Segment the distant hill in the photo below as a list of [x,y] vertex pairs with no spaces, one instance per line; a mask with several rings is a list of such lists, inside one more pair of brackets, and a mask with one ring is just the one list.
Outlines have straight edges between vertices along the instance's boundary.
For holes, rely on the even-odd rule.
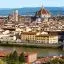
[[[23,8],[12,8],[14,9],[8,8],[0,8],[0,15],[3,16],[7,16],[13,12],[14,10],[18,9],[20,15],[35,15],[35,14],[39,9],[40,11],[40,7],[34,7],[36,8],[32,7],[27,7]],[[58,15],[59,14],[64,15],[64,7],[45,7],[45,9],[46,9],[53,15]]]

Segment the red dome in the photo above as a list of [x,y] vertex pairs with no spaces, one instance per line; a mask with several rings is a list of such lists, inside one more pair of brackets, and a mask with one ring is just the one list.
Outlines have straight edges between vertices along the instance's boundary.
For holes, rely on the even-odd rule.
[[50,13],[45,9],[44,8],[40,10],[37,12],[38,17],[39,16],[42,15],[40,14],[46,15]]

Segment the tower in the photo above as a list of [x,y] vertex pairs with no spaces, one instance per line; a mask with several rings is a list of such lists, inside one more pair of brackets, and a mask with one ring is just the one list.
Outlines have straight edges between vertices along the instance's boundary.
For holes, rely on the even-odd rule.
[[16,10],[15,13],[15,19],[18,23],[18,10]]
[[41,17],[42,15],[42,10],[44,9],[43,4],[41,4]]

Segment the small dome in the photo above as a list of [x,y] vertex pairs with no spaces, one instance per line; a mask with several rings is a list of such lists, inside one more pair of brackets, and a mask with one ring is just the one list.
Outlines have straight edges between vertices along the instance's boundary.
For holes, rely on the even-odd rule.
[[40,32],[39,32],[35,35],[40,35]]
[[27,32],[31,31],[31,28],[27,27],[26,26],[26,30]]
[[48,32],[43,32],[40,34],[48,34]]

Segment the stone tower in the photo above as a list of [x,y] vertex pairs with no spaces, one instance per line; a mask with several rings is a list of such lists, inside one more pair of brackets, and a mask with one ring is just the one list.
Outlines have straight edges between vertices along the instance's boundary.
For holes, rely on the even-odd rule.
[[15,13],[15,19],[18,23],[18,18],[19,14],[18,16],[18,10],[16,10]]

